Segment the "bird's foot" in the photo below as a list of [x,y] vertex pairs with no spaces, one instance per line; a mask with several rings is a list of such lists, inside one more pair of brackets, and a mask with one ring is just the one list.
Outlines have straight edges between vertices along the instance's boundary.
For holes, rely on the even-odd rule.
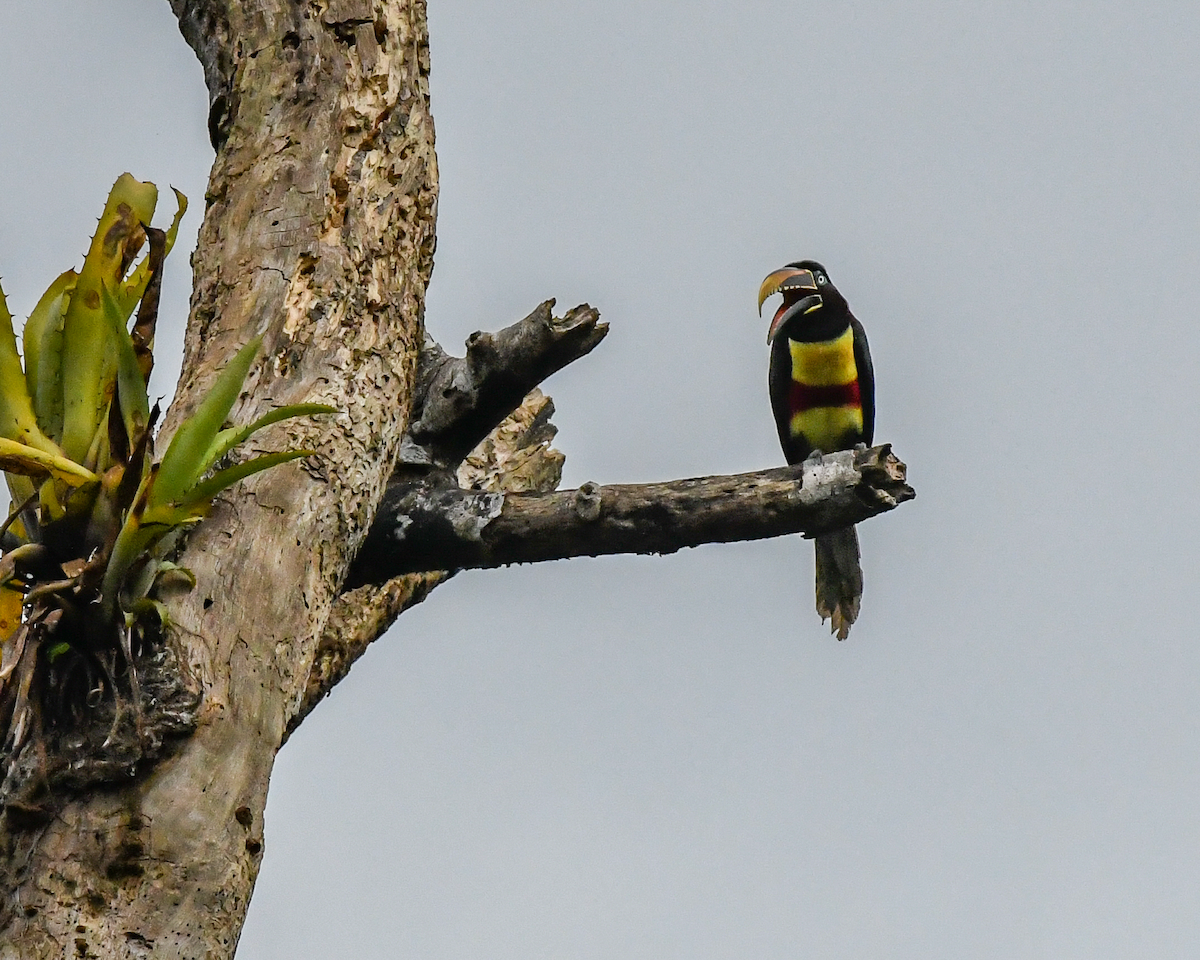
[[807,465],[815,466],[821,464],[823,457],[823,452],[819,449],[814,449],[803,462]]

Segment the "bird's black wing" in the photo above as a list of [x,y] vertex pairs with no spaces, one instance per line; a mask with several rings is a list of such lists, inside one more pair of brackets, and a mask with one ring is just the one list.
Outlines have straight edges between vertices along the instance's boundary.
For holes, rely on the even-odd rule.
[[851,315],[850,320],[853,332],[853,349],[859,384],[860,400],[863,418],[863,441],[868,446],[872,446],[875,415],[875,385],[872,361],[864,328],[858,320]]
[[790,351],[787,336],[780,334],[772,345],[769,373],[769,386],[771,403],[780,442],[786,459],[789,464],[802,462],[812,451],[803,435],[794,438],[790,432],[791,411],[790,406],[790,395],[792,380]]

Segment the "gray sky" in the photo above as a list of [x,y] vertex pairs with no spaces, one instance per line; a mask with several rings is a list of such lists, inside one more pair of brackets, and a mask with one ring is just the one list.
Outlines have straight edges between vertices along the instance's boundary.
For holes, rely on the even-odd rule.
[[[878,381],[877,436],[908,462],[918,500],[861,527],[867,595],[850,641],[837,645],[812,612],[812,546],[795,538],[693,550],[667,559],[611,558],[461,575],[402,618],[280,754],[267,811],[266,857],[239,956],[248,960],[327,958],[729,958],[1188,958],[1200,955],[1200,649],[1193,611],[1199,509],[1196,505],[1200,273],[1200,7],[1184,2],[911,3],[429,0],[441,188],[438,257],[427,308],[430,331],[452,350],[473,330],[511,323],[547,296],[597,305],[613,330],[599,351],[551,380],[568,483],[655,480],[781,464],[766,394],[766,322],[755,315],[756,286],[768,271],[800,256],[821,258],[870,333]],[[52,277],[79,259],[110,182],[123,170],[183,189],[194,202],[180,250],[194,243],[209,162],[202,77],[163,0],[41,1],[36,20],[22,4],[1,6],[0,269],[15,312],[23,316]],[[163,318],[186,317],[186,252],[170,274]],[[161,370],[177,371],[179,329],[163,339]]]

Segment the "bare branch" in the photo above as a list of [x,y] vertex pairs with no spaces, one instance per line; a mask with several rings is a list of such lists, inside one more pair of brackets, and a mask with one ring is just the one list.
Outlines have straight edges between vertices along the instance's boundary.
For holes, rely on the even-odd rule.
[[494,567],[512,563],[620,553],[660,554],[703,543],[740,541],[798,533],[811,535],[853,524],[890,509],[916,495],[905,482],[905,467],[886,445],[869,450],[840,452],[794,466],[760,472],[649,484],[601,486],[586,484],[577,490],[524,494],[460,490],[416,481],[406,488],[390,485],[367,539],[349,574],[349,585],[378,582],[409,571]]

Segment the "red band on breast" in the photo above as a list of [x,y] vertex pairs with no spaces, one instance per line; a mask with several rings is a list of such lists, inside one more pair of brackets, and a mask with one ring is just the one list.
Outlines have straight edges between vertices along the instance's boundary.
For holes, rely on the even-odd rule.
[[816,386],[793,381],[790,386],[789,404],[792,414],[820,407],[862,406],[858,379],[845,384]]

